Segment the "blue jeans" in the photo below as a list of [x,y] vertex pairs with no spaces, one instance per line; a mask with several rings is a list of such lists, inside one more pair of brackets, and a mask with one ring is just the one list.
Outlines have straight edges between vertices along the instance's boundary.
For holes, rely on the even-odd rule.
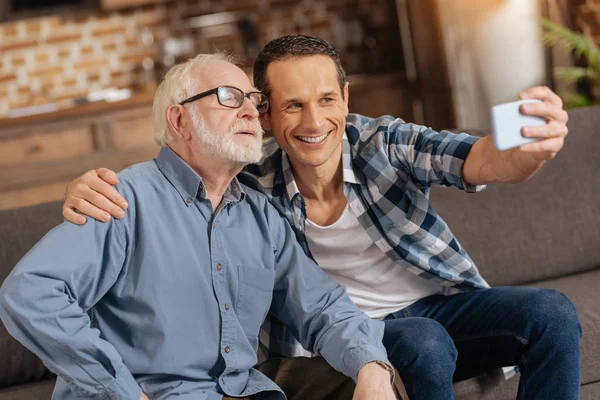
[[443,399],[454,399],[452,383],[479,375],[487,371],[505,366],[518,365],[520,372],[518,399],[578,399],[580,387],[580,353],[579,342],[582,333],[575,305],[561,293],[553,290],[524,287],[499,287],[449,296],[436,295],[425,298],[402,310],[387,317],[383,342],[388,352],[389,359],[398,370],[411,400],[422,399],[432,400]]

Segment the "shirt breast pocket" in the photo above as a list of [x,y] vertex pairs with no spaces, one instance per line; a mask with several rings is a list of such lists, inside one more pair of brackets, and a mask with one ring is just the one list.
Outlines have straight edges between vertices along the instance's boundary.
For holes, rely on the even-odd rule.
[[270,308],[273,292],[276,271],[263,268],[253,267],[238,265],[239,285],[236,306],[236,313],[239,321],[244,331],[248,337],[257,337],[259,332],[260,327]]

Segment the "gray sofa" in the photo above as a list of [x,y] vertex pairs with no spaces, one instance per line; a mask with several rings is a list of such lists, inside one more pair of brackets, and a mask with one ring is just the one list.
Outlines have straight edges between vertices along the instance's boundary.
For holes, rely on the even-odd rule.
[[[454,189],[438,188],[432,191],[432,201],[479,267],[484,277],[493,285],[529,285],[560,290],[576,303],[584,333],[581,343],[582,357],[581,398],[585,400],[600,399],[600,206],[600,138],[595,131],[600,124],[600,107],[570,111],[570,134],[563,151],[532,180],[524,184],[512,186],[493,186],[478,194],[466,194]],[[0,400],[26,400],[49,399],[54,383],[54,377],[37,358],[9,336],[0,323]],[[0,281],[2,281],[22,256],[51,228],[61,222],[61,203],[48,203],[37,206],[0,212]],[[458,383],[455,387],[458,399],[516,399],[518,378],[505,380],[497,373]]]

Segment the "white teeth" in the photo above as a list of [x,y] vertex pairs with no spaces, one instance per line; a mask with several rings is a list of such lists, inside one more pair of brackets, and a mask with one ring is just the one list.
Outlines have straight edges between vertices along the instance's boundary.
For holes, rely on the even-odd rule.
[[298,139],[308,143],[319,143],[323,141],[327,136],[328,134],[326,133],[322,135],[317,137],[303,137],[301,136],[297,137]]

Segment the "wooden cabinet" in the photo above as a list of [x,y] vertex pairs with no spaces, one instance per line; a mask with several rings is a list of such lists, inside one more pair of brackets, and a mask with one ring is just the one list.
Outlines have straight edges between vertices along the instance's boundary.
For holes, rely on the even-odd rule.
[[93,104],[57,113],[25,118],[18,120],[0,120],[0,167],[3,171],[0,175],[0,209],[19,207],[60,199],[63,197],[68,182],[87,171],[94,168],[107,167],[118,171],[132,164],[153,158],[158,154],[159,146],[155,144],[154,139],[151,109],[152,96],[139,96],[127,101],[110,104]]
[[112,137],[116,149],[124,151],[142,147],[152,147],[154,144],[154,130],[152,117],[148,115],[148,110],[144,108],[125,111],[118,114],[112,124],[112,130],[119,133]]
[[91,126],[88,122],[82,124],[69,124],[48,129],[42,127],[19,131],[14,135],[3,140],[0,149],[0,167],[4,167],[26,163],[50,162],[73,157],[84,156],[94,151],[94,144]]
[[101,6],[103,10],[113,10],[131,7],[141,6],[150,4],[154,4],[158,3],[165,2],[165,0],[101,0]]
[[383,74],[379,75],[352,75],[347,77],[350,85],[349,106],[350,113],[358,113],[372,117],[378,117],[384,115],[389,115],[401,118],[407,121],[415,121],[413,105],[413,100],[415,97],[413,85],[409,84],[401,74]]

